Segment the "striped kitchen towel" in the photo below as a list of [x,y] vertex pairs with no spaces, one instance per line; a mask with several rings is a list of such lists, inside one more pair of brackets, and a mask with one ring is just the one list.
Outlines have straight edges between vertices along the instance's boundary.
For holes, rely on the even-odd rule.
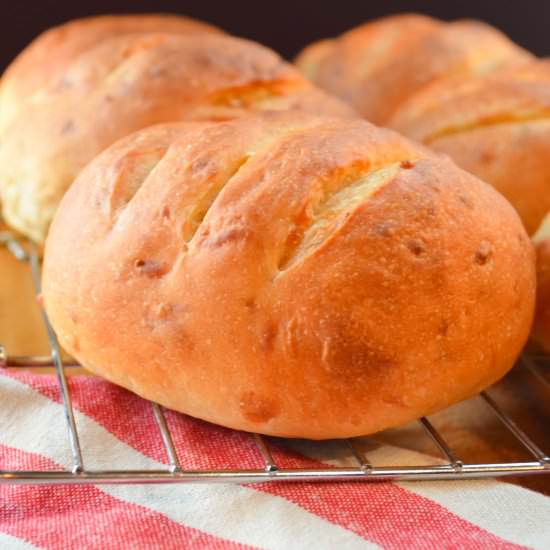
[[[0,549],[133,549],[234,548],[312,549],[355,548],[428,548],[438,549],[464,548],[550,548],[550,498],[508,483],[496,481],[463,481],[459,482],[359,483],[268,483],[250,486],[222,484],[61,486],[0,485]],[[70,384],[86,466],[91,469],[160,468],[166,463],[164,448],[149,405],[131,393],[94,377],[70,376]],[[59,469],[71,464],[58,388],[54,376],[0,370],[0,469]],[[183,468],[259,467],[263,464],[250,437],[175,413],[165,413]],[[350,458],[331,451],[330,443],[320,455],[319,446],[301,442],[289,447],[275,444],[273,450],[277,463],[291,467],[345,464]],[[426,457],[398,447],[381,446],[368,455],[375,462],[388,464],[421,463]]]

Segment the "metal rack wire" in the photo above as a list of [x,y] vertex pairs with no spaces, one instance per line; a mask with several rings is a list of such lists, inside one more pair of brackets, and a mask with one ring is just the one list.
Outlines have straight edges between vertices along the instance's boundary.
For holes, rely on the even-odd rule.
[[[215,482],[248,483],[284,481],[392,480],[424,480],[463,479],[543,474],[550,474],[550,458],[514,421],[486,391],[479,395],[498,420],[514,437],[530,455],[531,460],[521,462],[467,463],[458,458],[442,435],[426,417],[418,420],[426,436],[433,441],[444,461],[422,466],[373,466],[355,439],[350,439],[340,442],[346,446],[357,464],[352,467],[300,468],[281,468],[272,456],[269,439],[258,434],[250,434],[265,467],[257,469],[238,469],[192,470],[182,468],[161,407],[155,403],[150,403],[167,458],[166,469],[144,470],[129,469],[105,470],[86,469],[65,372],[65,368],[55,334],[44,311],[43,319],[51,352],[51,356],[10,356],[0,344],[0,368],[54,367],[61,394],[69,444],[72,456],[72,468],[62,471],[0,470],[0,484],[105,484]],[[12,234],[4,232],[0,234],[0,245],[4,246],[20,261],[28,264],[36,293],[40,294],[40,261],[36,250],[31,243],[28,252]],[[547,392],[550,388],[549,379],[545,373],[545,358],[524,355],[521,359],[524,367]]]

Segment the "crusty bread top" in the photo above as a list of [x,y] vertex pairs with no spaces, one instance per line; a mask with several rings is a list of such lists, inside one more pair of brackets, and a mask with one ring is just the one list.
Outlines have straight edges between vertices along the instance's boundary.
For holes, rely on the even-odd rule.
[[298,57],[296,63],[306,76],[323,88],[349,101],[370,121],[379,124],[384,124],[400,104],[424,86],[437,79],[463,75],[480,75],[500,67],[524,62],[532,58],[531,54],[520,48],[497,30],[481,22],[468,20],[445,23],[425,16],[407,14],[387,17],[362,25],[333,40],[324,40],[305,49]]
[[223,120],[242,116],[253,110],[299,108],[336,116],[356,117],[352,108],[316,89],[293,67],[272,51],[256,43],[220,34],[207,34],[199,38],[180,35],[155,33],[117,36],[106,40],[79,55],[57,79],[50,82],[9,125],[9,139],[0,140],[0,188],[4,217],[9,224],[39,242],[43,241],[54,211],[62,195],[84,165],[103,149],[121,137],[152,124],[182,120]]
[[[360,82],[362,77],[384,67],[389,58],[410,51],[410,46],[422,38],[434,32],[440,25],[437,20],[426,16],[411,14],[400,14],[365,23],[348,31],[337,38],[321,40],[306,47],[296,58],[296,63],[305,76],[316,83],[332,88],[336,86],[341,95],[352,101],[355,95],[348,85],[352,82]],[[402,31],[407,27],[407,32]]]
[[532,247],[512,207],[489,186],[440,157],[388,130],[379,129],[361,120],[331,120],[290,112],[246,117],[228,122],[152,126],[118,142],[89,164],[66,194],[56,216],[46,246],[43,286],[46,308],[63,345],[90,369],[140,394],[180,411],[232,427],[279,435],[325,438],[365,434],[415,418],[479,391],[510,369],[529,332],[534,302],[534,263]]
[[514,123],[534,122],[548,119],[550,115],[550,62],[546,60],[535,60],[516,68],[497,71],[476,79],[463,78],[455,79],[451,82],[437,82],[425,88],[401,106],[387,124],[410,137],[427,144],[439,138],[491,125]]
[[160,32],[189,35],[222,32],[211,25],[181,16],[156,14],[143,14],[141,15],[109,15],[90,17],[71,21],[47,30],[34,39],[17,57],[6,70],[0,82],[0,128],[6,124],[7,111],[13,111],[17,105],[31,96],[38,93],[51,82],[62,76],[67,67],[86,50],[111,37],[129,34],[153,32]]
[[508,199],[518,212],[529,234],[533,234],[550,208],[550,63],[546,61],[532,61],[524,66],[495,72],[476,79],[454,79],[432,84],[415,95],[400,108],[389,122],[390,126],[406,135],[450,156],[459,165],[492,185]]

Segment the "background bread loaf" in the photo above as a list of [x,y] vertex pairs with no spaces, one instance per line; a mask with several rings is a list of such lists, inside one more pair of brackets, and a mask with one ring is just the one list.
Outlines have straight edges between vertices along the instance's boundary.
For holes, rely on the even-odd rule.
[[326,119],[286,111],[226,122],[162,125],[143,130],[116,143],[88,165],[65,196],[55,218],[46,246],[43,283],[45,305],[63,346],[92,371],[171,408],[230,427],[284,436],[316,438],[344,437],[374,432],[427,414],[473,394],[501,377],[513,364],[528,335],[534,307],[534,258],[531,244],[514,210],[490,187],[443,159],[395,134],[359,120]]
[[10,120],[24,107],[26,101],[32,101],[39,98],[50,82],[54,82],[62,78],[67,69],[82,53],[109,38],[130,34],[157,32],[186,35],[222,32],[211,25],[181,16],[154,14],[142,15],[106,15],[75,20],[47,30],[41,34],[25,49],[19,55],[6,70],[0,82],[0,131],[9,125]]
[[[5,221],[37,242],[43,242],[53,214],[63,194],[86,163],[114,141],[138,129],[157,123],[181,120],[222,120],[240,116],[254,110],[299,108],[339,116],[356,116],[352,108],[316,89],[300,76],[299,72],[270,50],[255,43],[214,33],[207,33],[198,37],[161,33],[150,34],[134,33],[104,39],[98,44],[83,50],[52,79],[48,79],[8,124],[0,141],[0,195]],[[10,83],[8,71],[4,85]]]
[[365,118],[377,124],[385,125],[395,110],[405,101],[426,85],[443,78],[481,75],[503,67],[520,64],[534,57],[512,42],[504,35],[492,27],[479,21],[459,21],[447,23],[425,16],[413,14],[405,14],[386,17],[357,27],[332,40],[325,40],[307,47],[297,58],[296,63],[306,76],[321,87],[350,102]]
[[464,79],[452,82],[440,82],[426,88],[401,106],[389,122],[390,126],[438,151],[448,154],[462,167],[491,184],[509,200],[519,213],[529,234],[533,234],[550,208],[550,63],[546,61],[533,61],[520,68],[500,71],[477,79]]

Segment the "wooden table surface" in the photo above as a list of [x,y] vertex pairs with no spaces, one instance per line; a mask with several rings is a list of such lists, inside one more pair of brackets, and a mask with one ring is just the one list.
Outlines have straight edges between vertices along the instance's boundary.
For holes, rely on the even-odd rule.
[[[29,268],[27,264],[19,261],[5,248],[0,246],[0,342],[11,355],[23,355],[27,354],[40,355],[49,353],[45,331],[42,322],[39,308],[37,306]],[[0,231],[6,229],[1,224]]]

